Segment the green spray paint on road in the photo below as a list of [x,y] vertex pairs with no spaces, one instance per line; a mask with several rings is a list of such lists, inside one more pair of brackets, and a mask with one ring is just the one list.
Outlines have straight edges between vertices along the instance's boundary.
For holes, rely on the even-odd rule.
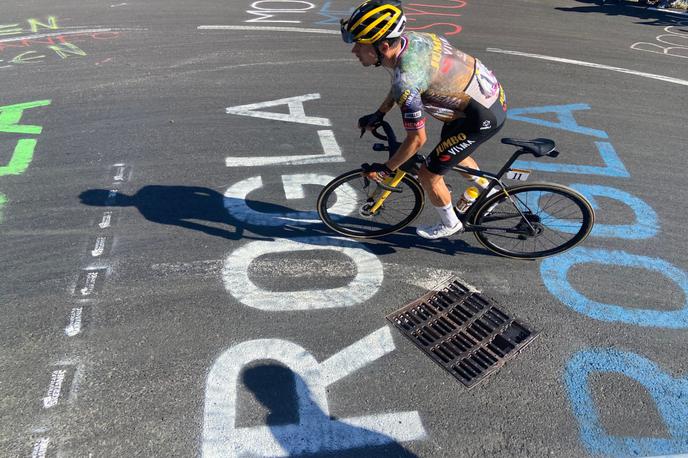
[[39,135],[42,131],[42,127],[34,125],[22,125],[18,124],[25,110],[37,107],[46,106],[50,104],[51,100],[43,100],[41,101],[30,102],[4,106],[0,106],[0,132],[31,134]]
[[28,168],[33,159],[33,155],[37,140],[33,139],[21,139],[18,140],[11,158],[9,162],[4,166],[0,166],[0,177],[7,175],[22,175]]
[[[40,135],[42,131],[42,126],[25,124],[19,124],[23,115],[25,110],[50,105],[51,100],[42,100],[37,101],[4,106],[0,106],[0,132],[15,134],[32,135]],[[12,155],[6,165],[0,165],[0,177],[8,175],[21,175],[27,170],[32,161],[37,141],[35,138],[19,138],[13,151]],[[6,194],[0,193],[0,224],[3,220],[3,210],[8,201]]]
[[0,224],[2,224],[3,220],[3,210],[4,206],[7,201],[6,197],[4,194],[0,193]]

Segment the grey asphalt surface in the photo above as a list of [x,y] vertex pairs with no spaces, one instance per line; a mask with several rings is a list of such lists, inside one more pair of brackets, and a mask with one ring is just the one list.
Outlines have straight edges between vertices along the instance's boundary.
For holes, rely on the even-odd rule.
[[[392,329],[395,350],[328,387],[329,413],[334,419],[417,410],[427,435],[424,439],[339,453],[343,456],[588,456],[564,378],[565,367],[575,353],[590,348],[611,348],[644,356],[677,380],[686,376],[687,330],[640,326],[592,319],[568,307],[547,291],[540,272],[541,261],[525,262],[492,256],[469,234],[438,242],[419,241],[411,231],[363,244],[383,263],[384,279],[375,296],[356,306],[307,311],[268,312],[243,305],[226,290],[221,276],[225,257],[251,242],[330,234],[320,225],[269,227],[246,224],[227,214],[221,197],[229,187],[248,177],[262,176],[263,188],[248,195],[248,206],[259,211],[312,210],[320,186],[306,186],[303,199],[287,199],[281,183],[282,174],[338,174],[371,160],[370,137],[359,140],[353,125],[360,115],[374,111],[385,95],[389,79],[384,69],[363,69],[337,35],[254,30],[198,30],[199,25],[269,25],[337,30],[317,13],[324,4],[297,15],[299,23],[246,23],[251,2],[111,1],[76,2],[35,0],[3,6],[2,24],[20,24],[21,34],[0,35],[1,106],[50,99],[50,105],[25,110],[21,123],[43,126],[39,136],[0,131],[0,166],[7,164],[18,138],[37,138],[33,160],[23,174],[0,176],[0,192],[7,197],[0,223],[0,456],[31,456],[39,439],[49,437],[46,456],[201,456],[207,377],[216,359],[226,350],[253,339],[284,339],[305,348],[319,363],[388,324],[384,316],[417,298],[446,275],[454,273],[542,333],[532,345],[478,388],[468,391]],[[630,74],[486,51],[495,48],[572,59],[682,79],[688,75],[688,59],[631,49],[636,42],[652,42],[669,26],[688,34],[678,15],[576,1],[468,1],[454,21],[464,28],[449,41],[484,61],[503,82],[511,108],[584,103],[592,108],[575,112],[578,124],[606,131],[630,178],[536,172],[532,180],[616,187],[645,201],[657,213],[658,234],[643,240],[591,236],[583,246],[660,259],[685,272],[688,266],[684,176],[688,94],[687,86]],[[681,310],[688,300],[680,287],[659,272],[586,263],[569,271],[570,284],[590,299],[634,309]],[[347,286],[358,268],[347,256],[316,245],[310,251],[260,256],[249,267],[249,278],[263,289],[286,292]],[[644,386],[617,373],[599,373],[589,381],[602,426],[612,436],[666,439],[673,435]],[[293,380],[271,362],[263,361],[253,365],[253,393],[243,384],[238,393],[237,427],[296,423]],[[499,135],[554,138],[562,152],[559,162],[601,166],[591,137],[511,119]],[[225,114],[224,108],[314,93],[321,98],[304,103],[307,115],[330,118],[331,128]],[[331,129],[347,162],[297,166],[225,167],[225,157],[312,154],[319,151],[318,129]],[[2,39],[35,35],[26,19],[55,17],[59,32],[110,28],[109,35],[73,37],[83,54],[63,57],[43,43],[20,47]],[[635,217],[626,205],[600,197],[597,224],[627,224]],[[511,151],[493,140],[476,155],[483,169],[496,169]],[[44,408],[53,370],[67,370],[56,406]],[[104,269],[87,299],[79,297],[86,269]],[[81,333],[71,337],[64,334],[72,309],[83,307]],[[20,65],[10,61],[28,50],[42,59]],[[262,405],[259,395],[276,391],[277,404],[271,409]],[[107,238],[102,257],[90,254],[98,236]],[[110,228],[98,229],[105,211],[113,213]],[[415,26],[447,21],[419,15]],[[347,10],[352,4],[338,0],[330,5],[330,11]],[[120,163],[126,164],[124,182],[114,182]],[[431,138],[439,133],[439,122],[428,121]],[[676,446],[656,452],[688,453]],[[686,426],[677,433],[686,444]],[[390,117],[400,132],[399,115]],[[111,188],[118,194],[105,205]],[[427,209],[421,220],[435,218]]]

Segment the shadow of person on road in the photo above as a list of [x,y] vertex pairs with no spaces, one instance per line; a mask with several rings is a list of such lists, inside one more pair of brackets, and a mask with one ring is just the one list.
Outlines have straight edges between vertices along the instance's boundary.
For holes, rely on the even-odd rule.
[[[79,196],[81,203],[92,206],[109,207],[135,207],[146,220],[159,224],[176,226],[231,240],[241,239],[271,241],[280,238],[299,238],[306,243],[326,246],[327,238],[342,237],[328,229],[319,219],[316,211],[298,211],[282,205],[247,198],[243,199],[226,196],[208,187],[172,185],[146,185],[131,195],[121,192],[112,192],[107,189],[92,189],[82,192]],[[460,238],[429,240],[418,237],[413,227],[407,227],[398,232],[378,239],[346,239],[345,245],[355,247],[363,246],[376,255],[382,255],[394,253],[401,249],[420,249],[445,255],[468,254],[493,254],[483,248],[471,245]]]
[[[136,207],[142,216],[147,220],[158,224],[171,225],[202,232],[209,235],[234,240],[239,240],[244,238],[253,239],[270,240],[265,238],[248,236],[244,234],[244,226],[241,221],[235,219],[229,214],[224,205],[225,199],[222,194],[210,188],[194,186],[147,185],[139,189],[135,194],[129,195],[122,192],[117,192],[111,195],[108,189],[93,189],[82,192],[79,196],[81,203],[92,206],[115,207]],[[262,203],[263,211],[287,210],[278,205]]]
[[649,21],[647,22],[638,22],[638,24],[656,26],[667,26],[685,24],[688,20],[686,17],[681,18],[664,12],[648,9],[651,5],[634,2],[630,2],[626,0],[604,0],[604,4],[602,0],[576,0],[587,6],[565,7],[555,7],[556,10],[567,12],[586,13],[595,13],[616,16],[622,15]]
[[[382,433],[351,425],[334,419],[319,407],[303,378],[284,366],[274,363],[268,363],[248,368],[242,372],[242,380],[245,386],[268,411],[264,424],[269,427],[272,435],[281,448],[290,456],[306,458],[327,457],[357,457],[364,456],[413,458],[417,456],[407,450],[391,437]],[[275,456],[275,450],[266,450],[259,456]],[[255,452],[261,452],[252,448],[262,444],[251,444],[246,447]]]

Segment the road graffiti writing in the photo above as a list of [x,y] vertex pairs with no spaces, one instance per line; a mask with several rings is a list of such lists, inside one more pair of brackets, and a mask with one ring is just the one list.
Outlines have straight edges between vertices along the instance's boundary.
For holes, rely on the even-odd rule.
[[[214,362],[207,380],[202,448],[203,456],[285,456],[338,452],[359,448],[389,445],[426,438],[426,434],[418,412],[390,412],[333,420],[328,409],[327,387],[395,350],[390,328],[383,327],[320,363],[304,348],[292,342],[279,339],[260,339],[241,342],[224,351]],[[238,303],[267,313],[303,313],[310,310],[352,307],[370,300],[381,289],[384,268],[377,256],[359,242],[345,239],[317,236],[308,237],[277,238],[270,241],[254,241],[232,251],[225,260],[222,275],[226,290]],[[282,425],[261,425],[249,428],[237,428],[235,423],[241,407],[237,405],[237,392],[243,368],[256,361],[275,361],[285,366],[294,378],[298,423]],[[331,288],[315,286],[303,290],[277,291],[253,282],[249,273],[252,263],[266,256],[298,252],[307,254],[314,251],[332,251],[344,256],[355,266],[355,275],[345,285]],[[320,223],[313,210],[264,212],[251,208],[246,201],[249,194],[268,186],[281,186],[287,200],[298,202],[306,198],[305,185],[326,184],[332,176],[313,173],[281,174],[277,181],[265,179],[260,175],[246,177],[228,188],[224,197],[225,207],[232,217],[247,224],[261,227],[308,226]],[[226,114],[261,119],[269,123],[295,123],[319,127],[333,125],[328,118],[308,115],[303,103],[320,99],[319,93],[226,108]],[[332,130],[316,130],[324,154],[313,154],[286,156],[234,156],[224,159],[228,167],[240,167],[281,166],[340,162],[344,160]],[[287,106],[288,114],[261,110],[281,105]],[[313,286],[323,273],[309,270],[306,274],[313,277]],[[340,208],[344,215],[356,210],[352,208]]]
[[[461,32],[462,27],[455,23],[456,19],[462,15],[456,12],[467,5],[466,0],[449,0],[448,4],[444,3],[440,4],[424,3],[410,3],[404,5],[404,12],[408,21],[407,30],[418,31],[430,31],[448,36],[455,35]],[[434,21],[436,22],[425,23],[429,21]]]
[[[0,177],[12,175],[21,175],[27,170],[33,159],[34,152],[37,142],[36,137],[24,137],[28,135],[36,136],[41,134],[43,126],[26,124],[19,124],[25,111],[30,109],[49,105],[51,100],[41,100],[39,101],[21,103],[12,105],[0,106],[0,133],[19,134],[21,138],[16,139],[16,143],[9,160],[5,165],[0,165]],[[0,191],[0,223],[2,223],[3,215],[3,210],[8,201],[7,197]]]
[[[264,456],[299,456],[309,454],[342,452],[346,450],[421,439],[426,435],[417,412],[396,412],[388,414],[367,415],[336,420],[330,416],[327,395],[327,387],[395,349],[389,327],[384,327],[319,363],[312,354],[302,347],[289,341],[277,339],[261,339],[243,342],[227,350],[216,360],[207,378],[202,450],[205,457]],[[242,428],[236,428],[237,407],[237,391],[241,370],[253,361],[275,361],[284,365],[294,374],[297,405],[298,424],[270,425]]]
[[325,19],[315,23],[318,24],[334,24],[339,25],[340,19],[348,16],[352,13],[354,6],[353,6],[348,10],[331,10],[332,0],[325,0],[318,14],[326,18]]
[[259,0],[251,4],[251,9],[245,12],[256,17],[243,21],[249,23],[261,23],[265,22],[270,23],[301,23],[299,15],[315,8],[315,4],[302,0]]
[[[573,411],[580,428],[581,440],[590,454],[620,456],[660,455],[685,452],[688,445],[686,439],[686,402],[688,391],[686,380],[669,375],[647,358],[638,354],[611,349],[588,348],[575,353],[569,361],[564,377]],[[678,267],[661,259],[643,256],[624,251],[578,247],[561,255],[545,259],[539,268],[543,282],[552,295],[576,312],[596,320],[649,328],[688,329],[688,275]],[[575,267],[587,267],[596,265],[632,269],[644,275],[648,272],[663,275],[683,291],[684,303],[669,311],[602,303],[589,298],[578,291],[569,277],[575,277]],[[615,436],[608,433],[601,422],[589,381],[592,374],[618,373],[638,382],[648,391],[667,427],[669,438]],[[652,238],[659,233],[660,223],[657,214],[650,205],[635,195],[614,187],[585,184],[570,184],[587,197],[599,213],[600,203],[594,196],[620,201],[632,209],[635,220],[626,225],[597,224],[591,236],[635,240]],[[609,137],[605,131],[578,125],[573,112],[591,109],[586,103],[515,109],[508,115],[510,119],[567,131],[607,141]],[[558,164],[519,161],[517,166],[551,172],[628,180],[631,176],[610,142],[594,141],[597,153],[604,165]],[[541,114],[555,115],[556,122],[542,119]]]
[[[410,3],[403,6],[407,21],[407,30],[430,31],[446,35],[454,35],[460,33],[462,27],[455,22],[461,15],[456,11],[466,6],[466,0],[449,0],[448,3]],[[253,17],[242,22],[249,23],[291,23],[298,24],[304,22],[303,14],[316,8],[315,4],[304,0],[259,0],[252,3],[246,13]],[[317,13],[325,18],[314,23],[323,25],[332,24],[339,24],[340,19],[349,15],[353,11],[354,5],[348,10],[332,10],[332,0],[325,0]]]
[[659,35],[655,38],[656,42],[637,42],[631,45],[631,49],[655,53],[670,56],[684,58],[688,58],[688,21],[680,21],[675,25],[664,27],[664,33]]
[[27,19],[28,26],[22,28],[20,23],[0,25],[0,64],[0,68],[10,67],[14,65],[29,64],[42,62],[49,58],[58,58],[62,60],[70,58],[87,56],[87,52],[75,44],[81,42],[111,40],[120,37],[120,32],[108,29],[68,30],[60,26],[55,17],[49,16],[47,20],[41,21],[34,19]]
[[[236,250],[226,259],[223,271],[223,277],[226,289],[237,299],[247,306],[267,311],[289,311],[349,307],[365,302],[377,293],[382,284],[383,276],[383,266],[377,256],[367,250],[360,244],[349,240],[325,237],[307,237],[265,242],[261,241],[252,242]],[[356,275],[348,284],[336,288],[291,292],[265,290],[254,284],[249,277],[249,266],[252,261],[265,254],[291,253],[299,251],[311,251],[319,245],[329,250],[338,251],[350,258],[356,266]]]
[[[582,440],[591,454],[598,456],[645,456],[678,454],[688,450],[688,396],[688,378],[676,378],[666,372],[655,363],[637,354],[605,348],[591,348],[575,354],[568,363],[565,373],[565,382],[571,398],[573,410],[579,420]],[[611,373],[623,375],[635,381],[645,388],[655,403],[657,410],[667,427],[668,437],[622,437],[610,435],[605,429],[590,389],[591,376]]]
[[45,29],[52,30],[56,30],[59,28],[55,16],[48,16],[46,22],[42,22],[42,20],[32,19],[27,19],[28,28],[24,27],[19,23],[0,25],[0,36],[8,36],[31,32],[35,33]]
[[[404,12],[407,19],[407,30],[418,31],[436,32],[445,35],[454,35],[460,33],[462,29],[461,25],[456,24],[456,19],[462,15],[456,11],[466,6],[466,0],[449,0],[449,3],[409,3],[403,5]],[[317,24],[338,24],[341,18],[349,16],[353,10],[354,6],[347,10],[331,10],[332,0],[325,0],[317,14],[326,18],[315,23]]]

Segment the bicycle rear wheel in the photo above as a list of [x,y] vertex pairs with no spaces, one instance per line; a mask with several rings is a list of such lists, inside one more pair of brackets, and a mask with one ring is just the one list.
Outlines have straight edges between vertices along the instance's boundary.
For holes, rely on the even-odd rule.
[[580,194],[572,189],[562,185],[547,183],[535,183],[507,188],[508,197],[504,192],[497,193],[481,204],[472,217],[471,223],[482,226],[482,230],[475,231],[475,235],[479,242],[491,251],[506,257],[529,259],[545,257],[563,252],[577,245],[587,237],[594,225],[594,212],[589,202]]
[[354,238],[370,238],[382,236],[395,232],[411,223],[421,213],[424,203],[424,196],[422,188],[416,179],[407,174],[397,186],[400,191],[391,193],[378,210],[371,214],[369,210],[383,191],[376,183],[362,176],[362,170],[358,169],[346,173],[336,178],[323,188],[317,200],[317,210],[323,223],[337,233]]

